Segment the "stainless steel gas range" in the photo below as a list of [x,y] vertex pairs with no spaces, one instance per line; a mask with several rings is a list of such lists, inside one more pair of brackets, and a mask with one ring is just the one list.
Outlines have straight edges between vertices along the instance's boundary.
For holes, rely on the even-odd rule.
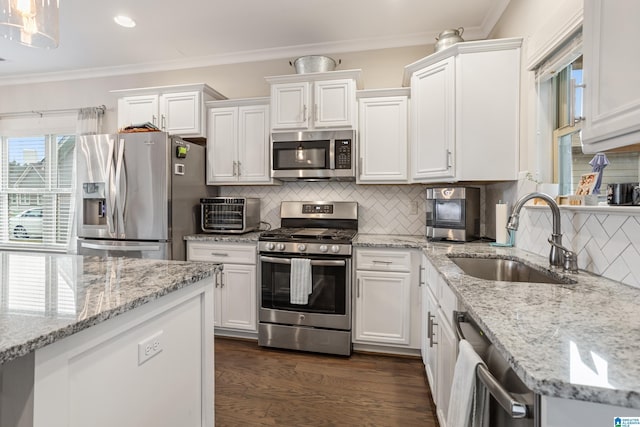
[[357,233],[358,219],[358,202],[334,202],[320,201],[298,202],[285,201],[281,203],[281,228],[262,233],[259,239],[260,269],[259,345],[263,346],[344,355],[351,355],[351,289],[352,241]]

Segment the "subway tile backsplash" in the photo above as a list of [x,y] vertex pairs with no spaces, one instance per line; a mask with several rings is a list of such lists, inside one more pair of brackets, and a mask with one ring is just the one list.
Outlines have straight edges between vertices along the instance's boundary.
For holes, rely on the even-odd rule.
[[425,187],[417,185],[357,185],[353,182],[327,182],[323,183],[313,182],[286,182],[279,186],[249,186],[221,187],[220,196],[233,196],[256,197],[261,199],[261,220],[270,224],[274,228],[280,227],[280,202],[285,200],[304,201],[356,201],[359,205],[359,229],[360,233],[384,234],[425,235]]
[[[636,287],[640,289],[640,214],[614,213],[608,211],[602,213],[562,209],[561,221],[564,245],[578,254],[578,268]],[[549,255],[549,245],[547,241],[552,229],[552,218],[550,210],[546,207],[523,208],[519,228],[516,235],[516,247],[541,255]]]

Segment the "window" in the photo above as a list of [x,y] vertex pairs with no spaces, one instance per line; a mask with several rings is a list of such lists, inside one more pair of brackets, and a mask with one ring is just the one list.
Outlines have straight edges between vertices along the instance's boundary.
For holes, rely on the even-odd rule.
[[[581,175],[593,171],[590,163],[595,155],[582,153],[581,134],[582,98],[583,91],[581,87],[583,66],[581,53],[582,49],[582,37],[580,30],[571,36],[543,61],[535,67],[538,100],[537,117],[537,156],[538,160],[536,178],[543,181],[551,181],[559,184],[559,194],[574,194]],[[600,188],[600,194],[603,200],[606,194],[607,183],[638,182],[640,171],[640,152],[619,152],[613,151],[605,153],[609,163],[603,171]]]
[[72,214],[73,171],[75,140],[75,134],[55,134],[11,136],[11,131],[2,131],[10,134],[7,136],[0,136],[2,151],[0,166],[0,244],[4,246],[22,246],[66,249],[70,237]]

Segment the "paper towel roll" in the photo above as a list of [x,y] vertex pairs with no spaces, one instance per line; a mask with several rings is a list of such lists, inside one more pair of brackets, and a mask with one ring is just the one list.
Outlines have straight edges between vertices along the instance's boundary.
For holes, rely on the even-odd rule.
[[506,227],[508,214],[507,213],[507,204],[497,203],[495,211],[496,227],[495,225],[496,233],[496,243],[502,244],[506,244],[508,241],[508,235]]

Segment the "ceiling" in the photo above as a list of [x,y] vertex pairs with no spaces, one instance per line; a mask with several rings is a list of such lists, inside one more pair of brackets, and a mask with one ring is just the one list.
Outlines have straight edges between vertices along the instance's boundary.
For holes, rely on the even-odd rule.
[[[435,43],[434,37],[444,29],[463,27],[465,40],[485,39],[508,4],[509,0],[204,0],[159,1],[155,0],[60,0],[60,45],[57,49],[45,50],[25,47],[8,40],[0,39],[0,84],[8,84],[112,75],[284,58],[292,59],[300,55],[336,53]],[[113,23],[113,17],[120,14],[129,15],[138,25],[132,29],[123,28]]]

